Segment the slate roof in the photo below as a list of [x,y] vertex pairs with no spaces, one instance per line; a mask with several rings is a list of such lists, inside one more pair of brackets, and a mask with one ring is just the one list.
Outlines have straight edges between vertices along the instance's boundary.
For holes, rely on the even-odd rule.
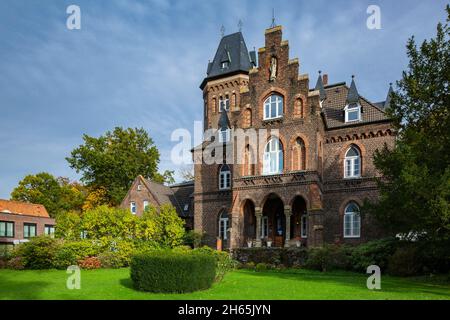
[[[194,181],[189,181],[169,186],[164,185],[145,178],[141,176],[141,178],[149,192],[154,196],[159,205],[169,204],[173,205],[181,216],[189,216],[191,209],[192,203],[191,196],[193,199],[194,185]],[[190,204],[189,208],[189,212],[184,211],[184,206],[187,202]]]
[[24,215],[49,218],[49,215],[46,209],[43,205],[15,201],[5,200],[0,199],[0,213],[7,213],[19,215]]
[[[193,210],[194,185],[194,181],[187,181],[179,184],[171,185],[170,187],[174,194],[177,200],[180,205],[182,211],[180,212],[182,216],[193,216],[194,211]],[[188,204],[187,210],[185,210],[185,205]]]
[[319,90],[320,95],[320,99],[321,101],[325,99],[326,99],[326,90],[325,92],[322,76],[320,72],[319,71],[319,75],[318,79],[316,83],[315,90]]
[[[355,102],[355,91],[352,91],[349,98],[349,92],[350,90],[344,82],[332,85],[325,86],[325,89],[327,97],[322,105],[326,125],[329,129],[360,124],[366,124],[374,122],[386,121],[390,121],[383,110],[378,106],[370,102],[359,94],[357,102],[362,106],[361,112],[362,121],[349,123],[345,123],[345,116],[344,109],[347,104],[349,99]],[[353,89],[357,92],[356,87]]]
[[[252,59],[250,56],[242,34],[241,32],[238,32],[222,37],[214,58],[212,62],[209,62],[207,70],[207,75],[200,86],[202,90],[207,81],[226,75],[241,72],[247,73],[256,63],[256,55],[252,53]],[[229,64],[228,68],[222,68],[222,63],[227,61]]]

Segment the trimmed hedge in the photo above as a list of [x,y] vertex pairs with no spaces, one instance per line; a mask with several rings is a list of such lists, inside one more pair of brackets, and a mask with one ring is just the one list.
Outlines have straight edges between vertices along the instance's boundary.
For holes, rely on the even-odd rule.
[[130,267],[131,278],[136,289],[143,291],[155,292],[176,293],[191,292],[210,288],[215,279],[216,271],[216,262],[213,256],[204,253],[194,252],[184,253],[161,250],[150,253],[138,254],[133,256],[131,260]]

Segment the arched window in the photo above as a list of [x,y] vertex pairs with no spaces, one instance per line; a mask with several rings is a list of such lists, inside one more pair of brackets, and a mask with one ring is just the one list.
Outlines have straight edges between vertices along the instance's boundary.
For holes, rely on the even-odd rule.
[[354,146],[351,146],[347,152],[346,152],[344,164],[344,178],[357,178],[361,176],[361,159],[359,150]]
[[347,238],[356,238],[360,237],[361,220],[359,207],[356,203],[352,202],[346,206],[344,214],[344,237]]
[[264,120],[272,119],[282,117],[283,115],[283,97],[275,94],[270,96],[265,100],[264,105]]
[[278,138],[274,137],[270,139],[265,148],[264,154],[263,165],[263,174],[277,174],[282,172],[283,168],[283,153],[282,146]]
[[306,150],[304,142],[299,136],[295,141],[293,146],[292,149],[292,170],[296,171],[301,170],[305,170],[306,168]]
[[219,217],[219,224],[218,228],[219,234],[218,233],[219,238],[223,240],[227,240],[228,237],[227,232],[228,234],[229,224],[229,219],[228,214],[226,210],[223,210]]
[[220,170],[219,177],[219,189],[222,190],[226,190],[231,188],[231,173],[230,169],[228,165],[223,165]]
[[255,175],[255,162],[256,162],[251,148],[250,145],[247,145],[245,149],[244,156],[244,160],[243,175],[246,176],[251,176]]

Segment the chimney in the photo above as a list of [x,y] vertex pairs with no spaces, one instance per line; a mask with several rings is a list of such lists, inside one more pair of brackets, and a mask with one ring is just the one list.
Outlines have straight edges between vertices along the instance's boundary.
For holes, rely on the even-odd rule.
[[323,85],[326,86],[328,85],[328,74],[324,74],[323,77]]

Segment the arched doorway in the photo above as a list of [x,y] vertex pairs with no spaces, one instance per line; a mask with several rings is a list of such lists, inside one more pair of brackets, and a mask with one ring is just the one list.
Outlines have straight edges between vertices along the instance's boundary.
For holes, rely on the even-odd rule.
[[307,209],[306,202],[302,196],[296,196],[292,204],[291,224],[291,228],[290,235],[291,233],[291,238],[297,241],[300,240],[306,246],[306,241],[308,234],[308,226]]
[[272,241],[274,247],[275,246],[280,247],[284,246],[284,242],[286,231],[286,223],[284,211],[284,206],[282,200],[275,194],[269,195],[264,204],[262,212],[261,227],[261,239],[268,241]]
[[257,238],[256,237],[256,226],[255,207],[254,203],[250,200],[246,199],[245,202],[243,206],[244,228],[243,233],[243,237],[241,245],[245,245],[248,241],[252,241]]

